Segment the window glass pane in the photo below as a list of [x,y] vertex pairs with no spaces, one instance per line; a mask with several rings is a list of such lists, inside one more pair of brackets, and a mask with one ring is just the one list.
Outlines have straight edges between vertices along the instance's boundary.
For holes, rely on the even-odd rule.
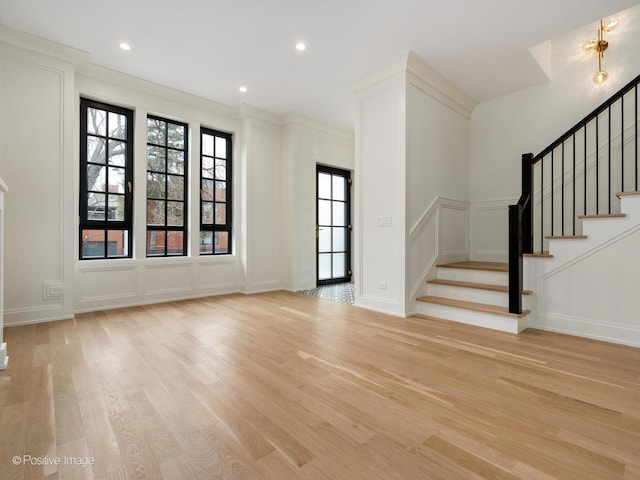
[[333,228],[333,251],[346,251],[346,236],[347,228]]
[[214,198],[214,184],[213,180],[203,179],[202,181],[201,196],[202,201],[212,201]]
[[151,231],[147,231],[147,245],[146,243],[147,256],[165,255],[165,231]]
[[158,173],[147,172],[147,197],[152,198],[164,199],[166,195],[166,175]]
[[216,254],[227,253],[231,253],[229,247],[229,241],[228,243],[229,236],[229,232],[214,232],[214,250]]
[[333,190],[332,192],[333,196],[333,200],[339,200],[346,201],[345,194],[345,188],[346,182],[344,177],[336,175],[332,175]]
[[214,155],[213,146],[214,144],[213,135],[203,134],[202,137],[202,155],[212,156]]
[[184,174],[184,153],[183,151],[168,149],[168,162],[167,169],[169,173]]
[[180,231],[167,231],[167,255],[183,255],[184,251],[184,232]]
[[331,278],[331,253],[326,253],[324,254],[318,254],[318,277],[320,280],[329,279]]
[[112,112],[109,112],[109,137],[124,140],[126,140],[126,117],[127,116]]
[[201,207],[202,209],[201,213],[202,223],[205,224],[213,224],[213,218],[214,204],[209,202],[203,202]]
[[200,254],[209,254],[213,253],[213,232],[209,231],[200,231]]
[[124,221],[125,217],[125,199],[124,195],[120,195],[108,194],[108,209],[107,216],[109,221]]
[[318,200],[318,225],[331,225],[331,201],[325,200]]
[[166,166],[165,149],[153,146],[147,146],[147,170],[157,171],[162,172],[166,172]]
[[226,182],[219,181],[215,181],[215,200],[218,201],[225,202],[227,198],[226,197]]
[[94,108],[87,108],[87,132],[90,133],[99,135],[106,136],[106,111]]
[[331,175],[320,173],[318,176],[318,197],[320,198],[331,199]]
[[346,214],[345,216],[346,203],[333,201],[333,226],[345,226]]
[[83,229],[82,233],[81,258],[85,259],[92,258],[104,258],[105,254],[105,230]]
[[213,178],[214,176],[214,160],[213,158],[203,157],[202,160],[202,171],[201,176],[205,178]]
[[109,186],[108,190],[109,192],[125,194],[125,169],[117,167],[109,167],[109,176],[108,180]]
[[216,160],[215,171],[215,178],[218,180],[226,180],[226,161],[224,160]]
[[185,126],[169,123],[168,126],[168,138],[167,145],[171,147],[182,149],[184,148],[185,138]]
[[180,202],[173,202],[169,201],[167,204],[167,226],[184,226],[184,203]]
[[147,120],[148,134],[148,143],[152,143],[158,145],[166,145],[166,135],[165,131],[166,127],[166,123],[164,121],[156,119],[148,118]]
[[184,177],[182,176],[168,175],[167,178],[168,193],[167,198],[169,200],[184,200]]
[[106,195],[101,193],[88,193],[87,208],[87,219],[90,220],[104,221],[106,218]]
[[119,141],[109,140],[109,164],[112,165],[123,167],[125,166],[126,143]]
[[160,200],[147,200],[147,225],[165,225],[165,202]]
[[93,191],[106,191],[106,167],[102,166],[94,165],[87,165],[87,182],[88,190]]
[[215,156],[222,159],[226,159],[227,157],[227,142],[226,138],[219,137],[215,137]]
[[87,162],[94,163],[104,164],[106,161],[106,155],[105,140],[101,138],[97,137],[87,136]]
[[215,223],[219,225],[223,225],[226,224],[226,204],[222,203],[216,203],[215,206]]
[[318,252],[331,252],[331,227],[319,227],[318,234]]
[[333,253],[333,278],[338,278],[346,276],[346,270],[345,268],[346,264],[346,253]]
[[128,238],[129,230],[107,230],[107,256],[111,258],[120,257],[129,257],[128,245],[129,243]]

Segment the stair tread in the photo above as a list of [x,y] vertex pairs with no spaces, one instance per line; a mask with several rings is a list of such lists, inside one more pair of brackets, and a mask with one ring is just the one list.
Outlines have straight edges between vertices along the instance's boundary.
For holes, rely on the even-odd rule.
[[[495,291],[508,293],[508,286],[492,284],[459,281],[439,279],[428,280],[427,283],[434,284],[451,286],[455,286],[475,289]],[[523,290],[523,295],[529,295],[533,292],[529,290]]]
[[509,312],[507,307],[502,307],[494,305],[459,300],[455,300],[441,297],[431,296],[425,296],[417,298],[418,301],[455,307],[487,313],[501,315],[516,318],[521,318],[529,314],[531,310],[525,310],[520,314],[514,314]]
[[549,235],[544,237],[546,238],[544,239],[562,240],[560,239],[585,239],[588,237],[585,235]]
[[524,257],[539,258],[553,258],[553,255],[552,255],[547,251],[543,252],[541,252],[527,253],[523,254]]
[[628,196],[640,195],[640,191],[629,191],[625,192],[620,192],[616,193],[616,195],[617,197]]
[[502,272],[508,272],[508,263],[498,262],[491,262],[469,261],[464,262],[460,262],[448,264],[441,264],[436,266],[439,268],[450,268],[465,269],[480,270]]
[[615,213],[613,214],[600,214],[582,215],[578,215],[578,219],[590,219],[609,218],[622,218],[626,217],[626,214],[622,213]]

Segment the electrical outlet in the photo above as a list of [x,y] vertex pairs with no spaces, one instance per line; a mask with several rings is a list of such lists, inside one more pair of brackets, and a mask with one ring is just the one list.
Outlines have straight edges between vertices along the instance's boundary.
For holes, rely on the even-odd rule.
[[49,281],[47,282],[43,282],[43,296],[44,300],[52,299],[56,298],[63,297],[65,293],[65,288],[64,284],[58,281]]
[[378,281],[377,284],[377,288],[381,290],[386,290],[387,286],[387,283],[383,281]]

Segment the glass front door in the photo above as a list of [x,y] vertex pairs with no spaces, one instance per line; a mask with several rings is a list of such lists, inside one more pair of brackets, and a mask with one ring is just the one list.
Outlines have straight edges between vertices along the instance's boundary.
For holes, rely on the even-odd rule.
[[317,170],[317,221],[316,225],[317,239],[317,285],[345,282],[349,282],[351,278],[350,255],[350,238],[351,234],[350,213],[350,192],[351,180],[349,171],[318,165]]

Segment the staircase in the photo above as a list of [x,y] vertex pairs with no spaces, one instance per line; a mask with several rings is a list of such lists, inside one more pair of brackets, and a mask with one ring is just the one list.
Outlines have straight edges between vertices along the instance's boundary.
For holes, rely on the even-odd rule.
[[418,314],[519,334],[528,326],[631,345],[640,346],[640,317],[636,298],[640,289],[640,256],[637,252],[640,236],[640,78],[639,75],[537,155],[522,155],[522,194],[517,204],[509,206],[509,248],[508,263],[466,262],[437,265],[435,278],[426,282],[426,295],[416,298]]
[[[427,295],[417,298],[417,313],[425,316],[435,317],[512,333],[518,333],[527,328],[528,309],[518,314],[510,313],[508,309],[508,263],[467,261],[467,262],[437,265],[437,279],[427,280]],[[526,299],[532,292],[523,290]]]

